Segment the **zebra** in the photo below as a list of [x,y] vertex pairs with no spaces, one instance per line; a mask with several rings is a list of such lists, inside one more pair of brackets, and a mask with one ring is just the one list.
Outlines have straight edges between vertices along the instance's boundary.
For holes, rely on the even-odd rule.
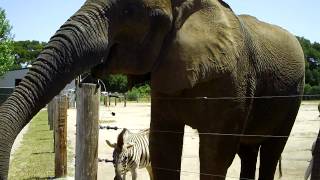
[[113,155],[113,162],[115,170],[115,176],[114,180],[126,180],[126,173],[130,171],[132,175],[132,180],[137,180],[137,169],[146,168],[149,174],[150,180],[153,180],[153,176],[151,167],[151,163],[149,151],[149,129],[143,130],[137,133],[131,133],[128,129],[124,128],[118,136],[117,143],[112,144],[107,139],[106,142],[110,147],[114,148]]

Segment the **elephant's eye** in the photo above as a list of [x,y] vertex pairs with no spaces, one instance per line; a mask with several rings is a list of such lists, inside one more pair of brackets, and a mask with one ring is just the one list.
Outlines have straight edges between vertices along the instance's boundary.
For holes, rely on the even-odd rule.
[[134,4],[129,4],[123,9],[122,14],[126,16],[131,16],[135,14],[138,10],[138,7]]

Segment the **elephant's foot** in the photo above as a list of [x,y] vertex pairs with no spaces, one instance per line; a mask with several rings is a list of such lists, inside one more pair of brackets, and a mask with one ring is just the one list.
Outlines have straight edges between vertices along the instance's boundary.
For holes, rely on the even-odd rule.
[[[179,180],[180,178],[181,157],[182,153],[184,125],[171,124],[167,122],[158,122],[156,123],[152,121],[151,123],[150,136],[150,149],[151,161],[153,176],[154,180]],[[169,133],[171,132],[182,132],[180,133]]]
[[217,136],[213,136],[206,134],[200,134],[200,147],[199,151],[200,163],[200,180],[222,180],[226,179],[226,174],[228,169],[231,164],[236,153],[236,150],[238,146],[239,139],[236,137]]
[[255,175],[257,158],[259,149],[259,146],[257,145],[247,145],[241,144],[239,150],[238,155],[240,156],[241,160],[241,168],[240,179],[255,179]]
[[260,161],[259,176],[259,180],[273,180],[275,172],[276,172],[277,164],[281,156],[282,151],[283,151],[287,139],[281,139],[277,138],[279,139],[271,139],[266,141],[261,145],[260,152]]

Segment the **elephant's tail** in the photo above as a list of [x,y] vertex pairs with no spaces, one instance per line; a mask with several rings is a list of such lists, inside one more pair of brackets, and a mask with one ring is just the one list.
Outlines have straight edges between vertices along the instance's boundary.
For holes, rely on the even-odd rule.
[[281,164],[282,156],[280,156],[279,161],[279,178],[281,178],[283,174],[282,173],[282,165]]

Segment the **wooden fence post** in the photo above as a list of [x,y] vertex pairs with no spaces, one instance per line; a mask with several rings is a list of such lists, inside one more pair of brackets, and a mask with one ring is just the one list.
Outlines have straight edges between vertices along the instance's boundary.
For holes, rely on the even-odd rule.
[[320,136],[320,129],[317,137],[315,146],[313,152],[312,151],[313,156],[314,160],[313,158],[313,163],[311,175],[311,180],[319,180],[320,178],[320,138],[319,140]]
[[75,179],[80,180],[97,180],[98,156],[98,148],[99,126],[99,107],[100,91],[95,84],[89,84],[83,83],[81,88],[78,88],[79,101],[77,101],[77,121],[76,144],[76,158]]
[[53,126],[54,122],[54,113],[53,115],[54,111],[53,113],[54,109],[54,102],[55,98],[53,98],[50,102],[47,107],[48,117],[48,122],[50,130],[53,130],[54,124]]
[[104,104],[107,108],[108,106],[108,95],[104,95]]
[[57,116],[54,123],[55,129],[55,137],[54,135],[55,141],[55,176],[56,178],[63,177],[67,175],[67,113],[68,101],[67,96],[61,96],[56,98],[55,103],[55,108],[53,108],[57,111],[53,114],[56,114]]
[[53,152],[55,152],[55,122],[57,122],[58,114],[59,114],[58,109],[58,102],[57,97],[54,97],[50,102],[47,107],[48,117],[48,123],[51,131],[52,129],[53,131],[53,141],[54,139],[53,148]]
[[52,130],[51,127],[51,119],[52,121],[51,117],[52,119],[51,108],[52,108],[51,103],[53,101],[49,102],[47,106],[48,118],[48,124],[50,128],[50,130]]

